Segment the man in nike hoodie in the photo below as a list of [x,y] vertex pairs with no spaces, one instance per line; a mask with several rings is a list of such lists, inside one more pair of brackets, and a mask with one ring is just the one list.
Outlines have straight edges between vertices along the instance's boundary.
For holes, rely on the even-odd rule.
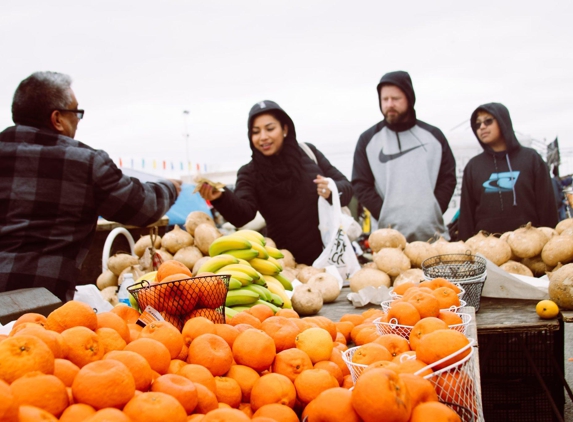
[[555,227],[558,222],[558,216],[551,178],[547,165],[535,150],[520,145],[515,135],[508,109],[500,103],[489,103],[480,106],[472,113],[470,122],[472,129],[484,151],[470,160],[464,170],[462,185],[460,214],[459,219],[459,239],[465,240],[483,230],[492,233],[502,233],[516,229],[530,222],[536,227],[544,226]]
[[384,116],[383,120],[364,132],[359,139],[355,150],[352,177],[352,184],[356,196],[378,222],[378,228],[390,227],[399,231],[405,236],[408,242],[419,240],[426,241],[437,235],[449,240],[449,235],[443,220],[443,214],[446,210],[456,187],[455,160],[445,136],[439,129],[417,119],[414,108],[415,94],[409,73],[402,71],[386,73],[381,79],[377,87],[380,108]]

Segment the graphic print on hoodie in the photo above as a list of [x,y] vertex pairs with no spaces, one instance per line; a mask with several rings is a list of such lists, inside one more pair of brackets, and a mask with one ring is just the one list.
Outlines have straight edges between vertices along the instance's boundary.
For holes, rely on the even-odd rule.
[[361,135],[356,146],[353,165],[352,184],[359,201],[369,210],[378,221],[378,228],[391,227],[401,232],[409,242],[416,240],[426,241],[438,234],[449,240],[442,214],[447,208],[454,191],[456,183],[455,170],[455,160],[445,137],[439,129],[417,119],[414,107],[415,95],[410,77],[407,72],[399,71],[384,75],[377,86],[378,97],[383,84],[393,84],[403,91],[408,101],[409,109],[409,118],[402,122],[391,124],[384,120],[376,124]]
[[484,152],[472,158],[465,167],[462,184],[461,203],[459,222],[459,239],[465,240],[483,230],[489,233],[501,234],[507,231],[514,230],[530,222],[536,227],[545,226],[554,228],[557,223],[557,212],[550,174],[546,164],[535,150],[522,146],[516,138],[509,112],[505,106],[499,103],[490,103],[479,106],[472,114],[470,122],[475,122],[479,111],[484,111],[492,115],[496,120],[506,144],[506,151],[496,152],[488,145],[480,141],[474,129],[474,133]]

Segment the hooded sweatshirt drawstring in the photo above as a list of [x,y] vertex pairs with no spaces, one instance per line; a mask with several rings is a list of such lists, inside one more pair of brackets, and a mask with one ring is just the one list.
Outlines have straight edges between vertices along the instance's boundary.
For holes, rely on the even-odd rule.
[[506,154],[505,156],[511,176],[512,185],[513,197],[513,206],[517,206],[516,198],[515,183],[513,176],[513,172],[509,158],[509,154]]
[[[502,211],[504,210],[502,192],[501,194],[501,189],[498,184],[498,191],[501,208],[501,212]],[[495,168],[496,174],[499,174],[499,170],[497,166],[497,162],[496,157],[497,156],[493,155],[494,166]]]

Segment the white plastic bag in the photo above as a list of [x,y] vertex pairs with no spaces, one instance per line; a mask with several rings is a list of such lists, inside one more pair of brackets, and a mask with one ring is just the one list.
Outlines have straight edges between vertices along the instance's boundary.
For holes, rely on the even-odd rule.
[[324,249],[320,256],[314,261],[313,267],[320,268],[324,268],[334,264],[343,280],[347,280],[356,272],[360,269],[360,265],[354,251],[352,244],[345,231],[338,191],[335,183],[332,179],[328,178],[328,187],[331,192],[332,204],[331,206],[325,198],[319,197],[318,201],[319,223],[319,229],[321,233]]

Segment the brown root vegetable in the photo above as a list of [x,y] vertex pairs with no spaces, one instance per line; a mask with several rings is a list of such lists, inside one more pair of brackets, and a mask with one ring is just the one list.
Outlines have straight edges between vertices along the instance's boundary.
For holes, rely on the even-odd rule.
[[368,262],[364,264],[363,263],[362,268],[370,268],[378,270],[378,268],[375,262]]
[[318,288],[305,285],[298,285],[294,290],[291,300],[293,309],[301,316],[308,316],[317,314],[322,309],[323,303],[322,295]]
[[[135,243],[134,248],[134,253],[139,257],[143,256],[146,249],[151,247],[151,235],[144,235],[146,236],[141,236],[139,240]],[[161,236],[155,236],[155,240],[154,245],[155,249],[159,249],[161,246]]]
[[169,260],[173,260],[173,255],[172,255],[167,251],[164,249],[162,248],[156,251],[156,252],[160,257],[163,263],[164,262]]
[[408,258],[400,248],[382,248],[380,251],[373,255],[373,259],[379,269],[387,274],[391,277],[397,277],[402,272],[411,268],[410,260]]
[[393,285],[395,287],[400,285],[404,283],[411,282],[415,284],[419,284],[420,282],[425,280],[424,271],[418,268],[413,268],[399,274],[394,280]]
[[507,237],[507,242],[516,257],[523,258],[531,258],[540,254],[543,247],[547,242],[548,240],[546,236],[543,232],[532,226],[530,222],[525,225],[525,226],[515,230]]
[[548,241],[550,238],[551,240],[551,238],[559,235],[559,234],[554,228],[546,227],[538,227],[538,230],[542,231],[546,236]]
[[109,269],[118,277],[124,269],[132,265],[135,265],[139,263],[139,261],[137,257],[128,254],[122,253],[118,253],[108,258],[107,265],[108,269]]
[[273,239],[269,238],[270,237],[265,237],[265,244],[268,246],[276,248],[276,244]]
[[483,231],[479,231],[477,234],[471,237],[465,241],[465,245],[469,247],[471,251],[475,253],[475,249],[477,245],[484,241],[489,236]]
[[372,286],[377,288],[381,286],[390,287],[391,283],[390,277],[385,273],[377,269],[363,267],[352,276],[349,281],[350,283],[350,288],[352,292],[357,292],[368,286]]
[[139,279],[139,278],[145,274],[145,273],[141,268],[139,264],[138,264],[128,267],[122,271],[118,278],[118,284],[120,287],[122,283],[126,273],[132,274],[133,279],[134,281]]
[[434,251],[434,255],[455,254],[464,254],[471,250],[469,248],[464,241],[449,242],[442,237],[441,236],[438,240],[431,245]]
[[511,260],[510,260],[500,266],[500,268],[509,273],[527,276],[532,277],[534,276],[532,271],[528,267],[521,263]]
[[209,247],[213,241],[222,235],[215,226],[208,223],[204,223],[197,226],[194,231],[194,238],[195,244],[202,253],[204,255],[209,255]]
[[280,249],[280,251],[283,255],[284,257],[282,258],[283,262],[283,268],[296,268],[296,262],[291,252],[286,249]]
[[323,273],[316,274],[309,279],[307,283],[308,286],[317,288],[321,293],[323,299],[323,303],[330,303],[335,301],[338,297],[341,291],[339,283],[337,278],[331,274],[325,272]]
[[421,241],[414,241],[407,244],[404,250],[405,255],[408,257],[411,263],[411,267],[420,268],[423,261],[437,254],[431,244]]
[[101,295],[105,301],[109,303],[113,306],[114,306],[118,305],[119,301],[117,295],[117,286],[110,286],[101,290]]
[[541,277],[554,269],[554,266],[549,266],[542,260],[541,255],[532,258],[528,258],[521,260],[521,263],[531,270],[531,271],[535,277]]
[[178,250],[175,254],[173,258],[175,260],[182,263],[190,269],[192,269],[198,260],[204,256],[199,249],[195,246],[188,246]]
[[313,276],[320,273],[325,273],[325,268],[321,269],[310,266],[304,266],[298,273],[297,275],[297,279],[302,283],[307,283],[310,279]]
[[198,273],[199,268],[208,260],[210,259],[210,256],[202,256],[204,257],[200,258],[197,260],[192,268],[192,272],[193,276],[196,276]]
[[548,274],[549,280],[550,280],[548,288],[549,297],[558,305],[561,310],[573,310],[573,264],[567,264]]
[[405,249],[407,241],[405,237],[398,231],[394,229],[388,228],[384,228],[382,229],[378,229],[372,232],[368,238],[369,246],[373,253],[379,252],[382,248],[398,248]]
[[174,254],[181,249],[188,246],[192,246],[194,242],[194,238],[188,232],[184,231],[176,224],[173,229],[165,234],[161,240],[161,246],[165,249],[172,254]]
[[197,227],[201,224],[209,224],[213,227],[215,227],[215,223],[213,219],[207,214],[203,212],[199,211],[194,211],[187,215],[185,226],[186,230],[190,235],[195,236],[195,231]]
[[559,222],[555,228],[555,229],[559,235],[560,234],[567,229],[573,227],[573,218],[568,218]]
[[[480,232],[477,236],[482,236],[476,242],[470,244],[471,250],[476,254],[480,254],[498,266],[499,266],[508,261],[512,254],[510,246],[504,241],[493,235],[486,236]],[[466,244],[468,244],[469,238]]]
[[297,275],[298,271],[294,268],[285,267],[281,273],[282,275],[292,282],[293,280],[297,278]]
[[573,237],[569,236],[563,236],[559,235],[549,240],[542,249],[541,256],[542,260],[549,266],[556,266],[560,262],[565,265],[573,260]]
[[107,269],[100,274],[97,279],[96,284],[99,290],[103,290],[109,287],[118,287],[118,276],[114,274],[111,270]]

